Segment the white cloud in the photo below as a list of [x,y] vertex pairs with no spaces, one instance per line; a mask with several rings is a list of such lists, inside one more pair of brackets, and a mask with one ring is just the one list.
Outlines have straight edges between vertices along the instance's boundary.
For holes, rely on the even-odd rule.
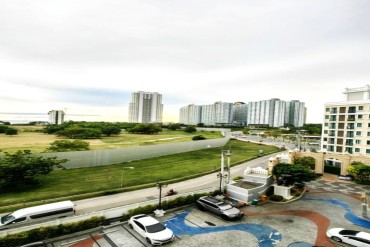
[[[368,52],[370,42],[370,18],[367,12],[370,2],[366,0],[336,0],[318,1],[291,0],[280,2],[270,0],[226,1],[166,1],[154,0],[122,1],[82,0],[50,1],[43,0],[31,1],[0,1],[0,103],[2,112],[44,112],[54,108],[66,108],[72,113],[91,112],[100,116],[101,120],[119,119],[126,122],[130,92],[136,91],[152,91],[162,93],[165,106],[165,118],[175,121],[180,107],[189,104],[210,104],[216,101],[253,101],[275,98],[286,100],[296,99],[306,102],[308,109],[308,122],[321,122],[324,102],[342,100],[344,87],[359,87],[369,83],[370,56]],[[105,103],[99,106],[95,103],[100,101]]]

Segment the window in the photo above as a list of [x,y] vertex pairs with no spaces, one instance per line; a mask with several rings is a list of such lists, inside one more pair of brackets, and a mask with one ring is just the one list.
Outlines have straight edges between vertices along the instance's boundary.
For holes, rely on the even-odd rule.
[[356,136],[361,136],[362,132],[360,131],[356,131]]
[[356,111],[356,107],[348,107],[348,113],[355,113]]
[[328,130],[324,130],[324,134],[327,134],[328,132]]
[[358,117],[358,119],[363,119],[363,115],[361,114],[359,114]]
[[327,145],[323,145],[323,148],[326,149],[327,147]]
[[360,153],[360,148],[355,148],[355,153]]
[[364,106],[360,106],[359,105],[358,110],[363,110],[364,108]]
[[58,210],[44,213],[36,214],[29,217],[32,219],[34,219],[46,217],[55,215],[60,214],[71,212],[73,212],[73,208],[70,208],[66,209]]
[[325,119],[329,119],[329,115],[325,115]]
[[22,217],[20,218],[16,219],[12,222],[21,222],[26,220],[26,217]]
[[323,125],[327,127],[328,125],[328,123],[326,123]]
[[368,123],[368,127],[370,127],[370,123]]
[[370,136],[370,132],[367,132],[367,136]]
[[145,229],[143,225],[139,222],[135,220],[134,219],[135,224],[139,227],[144,231],[145,231]]
[[366,153],[369,154],[370,154],[370,149],[366,149]]
[[358,127],[362,127],[362,123],[357,123],[356,127],[357,126]]
[[367,140],[367,145],[370,145],[370,140]]
[[357,144],[361,144],[361,140],[355,140],[356,145]]
[[330,110],[330,108],[326,108],[326,112],[329,112]]

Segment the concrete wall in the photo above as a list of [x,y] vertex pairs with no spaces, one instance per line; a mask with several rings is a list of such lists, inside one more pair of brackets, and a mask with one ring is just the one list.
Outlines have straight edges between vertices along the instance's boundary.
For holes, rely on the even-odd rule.
[[196,141],[162,144],[146,146],[139,146],[116,149],[109,149],[84,151],[49,153],[42,153],[41,156],[46,157],[57,157],[60,159],[66,159],[70,160],[62,165],[68,169],[97,166],[101,166],[115,164],[132,161],[145,159],[162,156],[193,151],[209,148],[212,148],[225,146],[230,139],[230,135],[225,136],[227,137],[214,139]]
[[319,153],[311,152],[301,152],[297,150],[294,150],[289,152],[289,156],[288,163],[292,163],[295,157],[311,157],[315,159],[315,172],[320,174],[324,173],[324,163],[326,159],[335,159],[340,161],[341,163],[341,170],[339,174],[344,175],[348,173],[347,170],[351,163],[355,161],[357,162],[361,162],[365,164],[370,164],[370,156],[368,155],[354,154],[339,154],[331,153],[317,152]]

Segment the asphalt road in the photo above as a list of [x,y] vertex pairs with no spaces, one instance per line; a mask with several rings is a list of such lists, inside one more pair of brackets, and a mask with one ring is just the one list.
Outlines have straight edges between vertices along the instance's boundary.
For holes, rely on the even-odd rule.
[[[159,198],[159,193],[158,188],[154,187],[145,189],[105,196],[75,201],[76,205],[76,213],[79,214],[107,209],[115,207],[133,204]],[[220,181],[217,177],[217,173],[213,173],[208,175],[172,184],[168,185],[168,187],[163,189],[162,193],[165,194],[168,189],[173,189],[180,194],[185,193],[192,192],[213,187],[214,188],[218,188]],[[267,167],[269,158],[277,155],[278,154],[273,154],[240,164],[231,168],[231,178],[243,175],[244,171],[247,167]]]

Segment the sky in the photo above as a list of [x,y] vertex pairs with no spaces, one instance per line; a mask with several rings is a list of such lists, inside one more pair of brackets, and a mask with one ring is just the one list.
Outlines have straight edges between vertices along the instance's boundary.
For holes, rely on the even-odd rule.
[[128,121],[128,108],[132,92],[142,91],[162,93],[164,122],[179,122],[179,108],[192,104],[201,105],[212,104],[217,101],[228,102],[248,102],[278,98],[285,101],[298,100],[305,102],[307,109],[307,123],[322,123],[325,102],[345,101],[344,88],[357,88],[370,84],[370,0],[364,0],[201,0],[45,0],[2,0],[0,4],[0,120],[13,122],[48,121],[47,113],[51,110],[65,110],[66,120],[122,122]]

